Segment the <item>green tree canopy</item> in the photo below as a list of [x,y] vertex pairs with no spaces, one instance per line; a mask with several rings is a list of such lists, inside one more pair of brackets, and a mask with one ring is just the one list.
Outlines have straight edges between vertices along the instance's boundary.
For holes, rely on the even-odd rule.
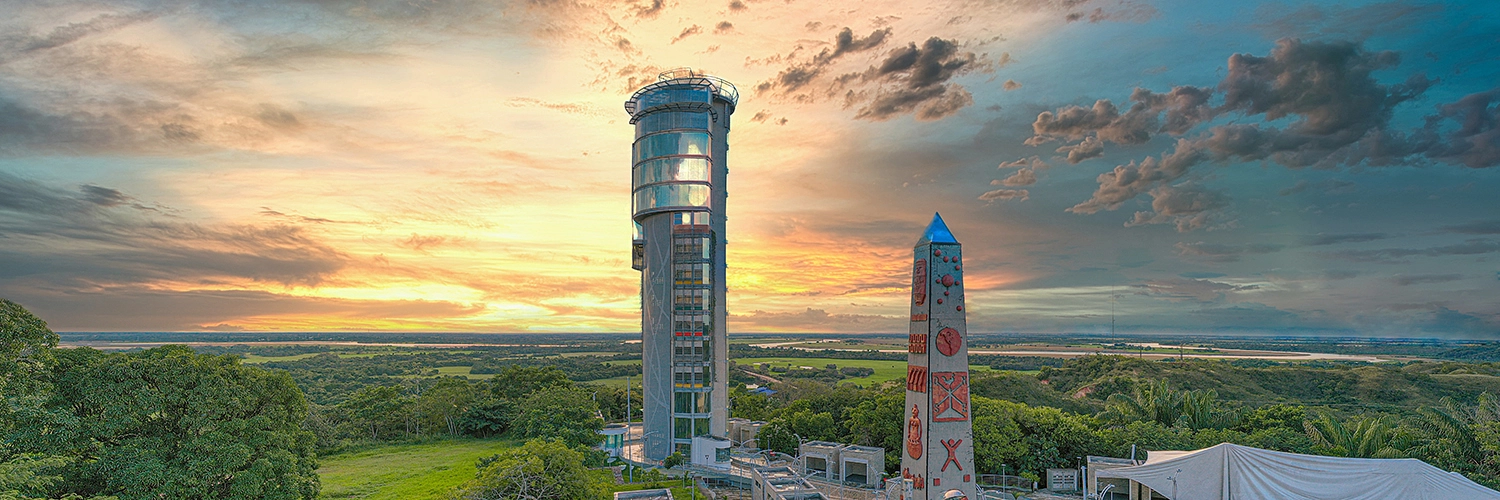
[[506,367],[492,378],[489,383],[490,391],[497,397],[519,401],[524,399],[538,389],[555,387],[562,388],[573,388],[576,384],[569,379],[566,373],[554,366],[534,367],[512,365]]
[[571,445],[589,447],[598,443],[602,439],[598,432],[605,424],[597,415],[598,410],[590,392],[573,388],[556,388],[533,392],[520,406],[520,413],[513,423],[513,429],[523,438],[559,439]]
[[75,460],[52,495],[116,495],[123,499],[194,498],[248,499],[309,499],[316,496],[319,486],[311,434],[299,428],[308,411],[303,396],[287,374],[242,365],[239,357],[198,355],[184,346],[169,346],[133,353],[106,354],[92,349],[57,350],[49,373],[53,389],[45,405],[17,423],[11,437],[19,451],[43,453]]
[[776,419],[761,427],[756,436],[757,443],[761,449],[771,450],[791,455],[797,455],[798,439],[783,420]]
[[532,440],[522,446],[482,460],[477,477],[459,488],[453,498],[468,500],[518,499],[525,500],[591,500],[603,497],[606,493],[602,486],[590,478],[583,464],[583,454],[570,448],[566,442],[555,440]]
[[36,369],[57,345],[60,337],[47,327],[47,323],[16,303],[5,299],[0,299],[0,388],[5,387],[6,380],[19,369]]

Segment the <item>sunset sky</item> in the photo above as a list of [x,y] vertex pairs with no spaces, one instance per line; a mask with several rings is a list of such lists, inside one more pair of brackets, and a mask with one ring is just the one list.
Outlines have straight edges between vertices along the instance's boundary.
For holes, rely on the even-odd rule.
[[630,125],[621,103],[662,70],[689,65],[735,82],[742,94],[729,139],[729,332],[904,332],[912,245],[934,212],[941,212],[965,249],[970,328],[977,332],[1108,332],[1113,308],[1119,331],[1500,338],[1500,3],[1482,0],[1460,3],[1309,3],[1100,0],[904,1],[723,0],[626,2],[393,0],[293,2],[0,1],[0,245],[0,295],[32,309],[59,331],[313,331],[638,332],[640,274],[630,268]]

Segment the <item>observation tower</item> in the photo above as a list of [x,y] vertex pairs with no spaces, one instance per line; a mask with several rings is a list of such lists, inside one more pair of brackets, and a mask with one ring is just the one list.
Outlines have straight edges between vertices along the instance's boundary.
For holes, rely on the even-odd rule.
[[659,460],[678,450],[688,456],[694,436],[725,436],[728,413],[725,263],[725,223],[727,135],[738,98],[737,88],[720,78],[684,68],[661,73],[657,81],[636,91],[624,105],[635,128],[632,161],[632,216],[635,230],[632,251],[632,268],[641,271],[643,424],[642,439],[644,456]]

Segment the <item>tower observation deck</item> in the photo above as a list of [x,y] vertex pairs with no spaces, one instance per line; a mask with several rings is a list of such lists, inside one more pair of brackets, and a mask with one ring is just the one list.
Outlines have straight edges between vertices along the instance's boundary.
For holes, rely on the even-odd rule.
[[725,294],[725,222],[728,134],[739,91],[726,80],[685,68],[662,72],[657,81],[636,91],[624,105],[635,128],[632,161],[632,216],[635,230],[632,251],[632,268],[641,271],[642,338],[643,450],[646,457],[659,460],[677,450],[688,456],[693,436],[725,436],[727,415],[727,352]]

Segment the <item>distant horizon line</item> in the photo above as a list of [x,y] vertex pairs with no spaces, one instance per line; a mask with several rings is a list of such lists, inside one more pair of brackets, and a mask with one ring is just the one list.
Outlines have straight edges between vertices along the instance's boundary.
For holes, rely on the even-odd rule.
[[[1236,331],[1219,333],[1143,332],[1001,332],[971,332],[971,336],[1015,335],[1020,336],[1126,337],[1153,336],[1170,337],[1260,338],[1273,339],[1336,339],[1343,340],[1474,341],[1491,342],[1500,341],[1500,337],[1420,336],[1390,336],[1304,333],[1259,333]],[[605,336],[640,336],[641,332],[474,332],[452,331],[213,331],[55,331],[60,335],[76,336],[97,335],[266,335],[424,335],[511,336],[534,335]],[[897,332],[729,332],[729,335],[754,337],[760,336],[889,337],[907,334]]]

